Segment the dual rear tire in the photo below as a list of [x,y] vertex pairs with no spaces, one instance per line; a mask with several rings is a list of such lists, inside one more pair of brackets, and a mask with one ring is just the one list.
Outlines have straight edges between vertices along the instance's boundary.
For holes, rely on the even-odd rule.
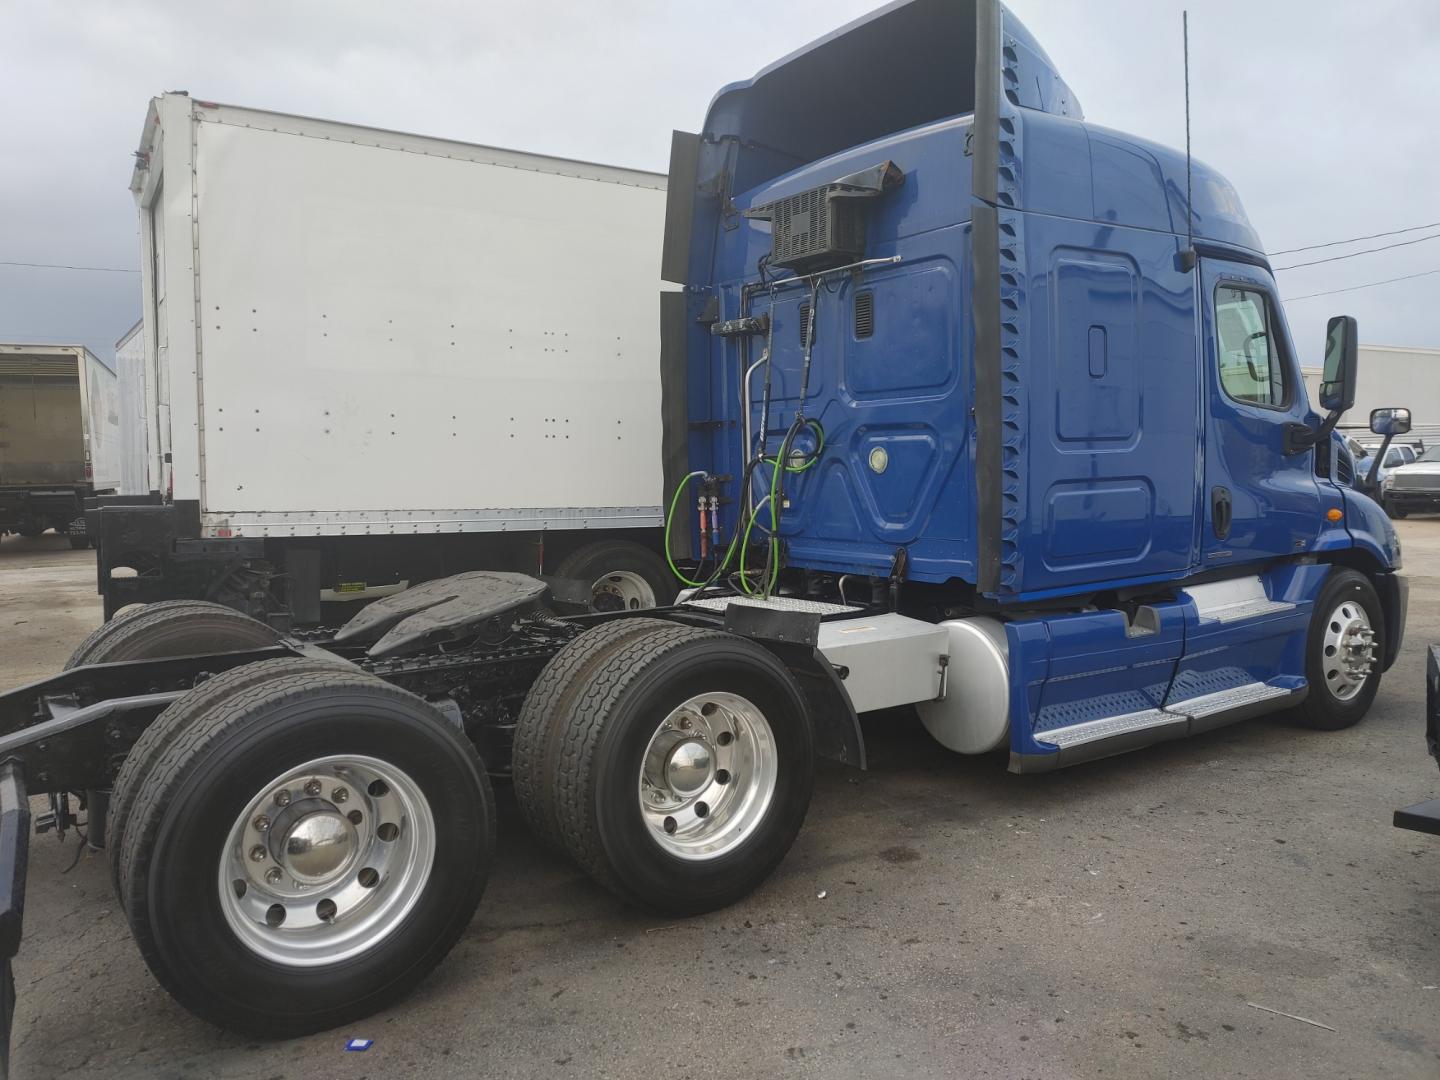
[[[246,664],[204,681],[177,699],[151,724],[127,755],[111,792],[108,838],[114,884],[137,944],[156,979],[187,1009],[220,1026],[258,1036],[287,1037],[327,1029],[372,1013],[402,997],[444,958],[474,915],[493,859],[496,815],[489,780],[470,740],[428,702],[340,661],[289,657]],[[815,752],[803,696],[787,669],[763,647],[732,635],[633,617],[583,632],[552,659],[527,699],[516,733],[515,780],[521,809],[534,831],[623,898],[650,909],[686,916],[726,906],[757,888],[784,856],[802,825],[813,787]],[[270,628],[218,605],[183,601],[153,605],[106,625],[77,649],[70,666],[262,647],[276,640]]]
[[[494,856],[495,815],[491,787],[471,742],[426,701],[340,661],[288,657],[251,663],[204,681],[172,703],[130,749],[112,789],[107,833],[114,883],[134,937],[157,980],[190,1011],[225,1028],[270,1038],[320,1031],[369,1014],[404,995],[442,960],[474,915]],[[270,628],[227,609],[186,601],[151,606],[105,627],[75,651],[76,664],[239,649],[274,642]]]
[[803,822],[813,789],[815,752],[804,699],[787,669],[763,647],[733,635],[637,618],[630,627],[614,622],[580,635],[550,661],[527,701],[517,724],[514,776],[520,808],[539,839],[564,851],[597,881],[631,903],[671,915],[694,915],[729,905],[755,889],[785,856]]
[[119,896],[142,955],[161,984],[189,1010],[223,1027],[272,1038],[323,1030],[369,1014],[404,995],[443,959],[470,921],[483,891],[494,851],[495,817],[490,784],[470,742],[424,701],[365,673],[302,660],[273,660],[222,674],[176,702],[156,724],[164,751],[115,795],[126,814],[113,838]]

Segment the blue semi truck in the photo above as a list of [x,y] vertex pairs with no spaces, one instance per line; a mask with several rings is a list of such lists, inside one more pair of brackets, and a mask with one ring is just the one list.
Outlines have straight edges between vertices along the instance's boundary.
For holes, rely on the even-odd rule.
[[[176,999],[219,1026],[276,1036],[329,1028],[394,1001],[441,960],[472,917],[492,859],[495,823],[490,774],[507,778],[530,832],[630,902],[681,916],[712,910],[746,895],[780,862],[803,823],[819,757],[865,767],[861,714],[913,707],[939,743],[959,753],[1006,752],[1013,771],[1044,771],[1283,709],[1311,728],[1342,729],[1362,719],[1403,640],[1406,597],[1398,540],[1381,507],[1339,475],[1334,423],[1355,398],[1355,321],[1330,320],[1322,402],[1308,400],[1271,270],[1230,184],[1183,154],[1085,122],[1076,97],[1023,26],[996,0],[902,0],[829,35],[716,96],[700,134],[674,137],[664,255],[665,276],[684,288],[661,296],[668,555],[686,589],[675,605],[650,611],[559,615],[563,583],[482,571],[434,581],[370,605],[342,627],[285,634],[225,607],[186,600],[147,605],[96,630],[59,675],[0,696],[0,953],[18,949],[30,791],[53,793],[41,826],[65,829],[86,813],[88,842],[108,849],[115,886],[144,960]],[[1390,436],[1409,424],[1404,410],[1380,410],[1372,426]]]

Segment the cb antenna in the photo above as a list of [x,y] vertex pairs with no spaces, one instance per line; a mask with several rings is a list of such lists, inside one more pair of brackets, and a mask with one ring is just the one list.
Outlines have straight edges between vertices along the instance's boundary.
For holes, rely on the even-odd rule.
[[1186,204],[1187,248],[1180,256],[1180,268],[1187,273],[1196,266],[1197,258],[1194,243],[1193,187],[1192,172],[1190,102],[1189,58],[1188,43],[1188,10],[1183,10],[1182,15],[1182,28],[1185,118],[1186,184]]

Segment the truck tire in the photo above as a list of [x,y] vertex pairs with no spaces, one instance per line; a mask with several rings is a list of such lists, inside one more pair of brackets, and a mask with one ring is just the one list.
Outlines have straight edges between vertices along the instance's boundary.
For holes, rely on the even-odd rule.
[[[483,766],[469,741],[424,700],[357,670],[294,673],[282,659],[243,669],[245,684],[186,722],[139,784],[120,852],[121,902],[141,952],[158,981],[186,1008],[223,1028],[269,1038],[299,1036],[357,1019],[399,1000],[442,960],[469,923],[483,891],[494,851],[495,803]],[[241,671],[216,678],[240,681]],[[262,667],[273,677],[254,679]]]
[[148,604],[132,616],[111,620],[95,630],[78,645],[65,665],[66,670],[88,664],[168,657],[266,647],[277,641],[280,635],[269,626],[223,605],[194,600],[175,600]]
[[1322,730],[1340,730],[1354,725],[1362,719],[1373,702],[1381,677],[1380,658],[1384,655],[1385,629],[1383,610],[1374,586],[1366,576],[1352,569],[1335,568],[1323,587],[1314,608],[1306,646],[1306,674],[1310,692],[1297,710],[1299,720],[1306,726]]
[[136,793],[170,743],[185,726],[240,691],[280,675],[322,675],[338,670],[350,670],[345,661],[304,658],[283,659],[243,666],[201,683],[171,704],[144,731],[126,756],[111,787],[106,833],[106,839],[113,884],[118,895],[120,891],[119,856]]
[[571,553],[560,562],[555,571],[556,576],[582,580],[592,583],[593,605],[597,611],[639,610],[672,604],[679,588],[663,559],[656,553],[638,543],[610,540],[587,544]]
[[512,780],[521,814],[533,836],[549,849],[564,851],[555,814],[552,778],[555,760],[573,707],[575,694],[594,667],[613,649],[641,633],[674,625],[656,619],[636,617],[618,619],[587,629],[567,644],[548,662],[528,692],[517,721],[512,748]]
[[813,736],[802,695],[786,668],[762,646],[730,634],[672,626],[646,633],[607,653],[578,686],[553,779],[558,827],[568,852],[592,877],[628,901],[668,914],[693,915],[724,907],[754,890],[785,856],[804,820],[813,788],[815,758]]
[[1384,508],[1390,518],[1398,520],[1405,519],[1408,515],[1408,511],[1389,500],[1384,501]]

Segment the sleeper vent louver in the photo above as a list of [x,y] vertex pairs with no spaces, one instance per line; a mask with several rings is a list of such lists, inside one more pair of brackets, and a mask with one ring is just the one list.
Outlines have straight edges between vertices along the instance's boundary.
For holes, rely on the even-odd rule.
[[874,332],[874,293],[868,290],[856,293],[854,301],[854,330],[856,339],[864,339],[872,337]]
[[809,345],[811,330],[810,324],[811,318],[811,305],[807,302],[799,304],[798,315],[799,326],[798,330],[800,343],[802,347]]

